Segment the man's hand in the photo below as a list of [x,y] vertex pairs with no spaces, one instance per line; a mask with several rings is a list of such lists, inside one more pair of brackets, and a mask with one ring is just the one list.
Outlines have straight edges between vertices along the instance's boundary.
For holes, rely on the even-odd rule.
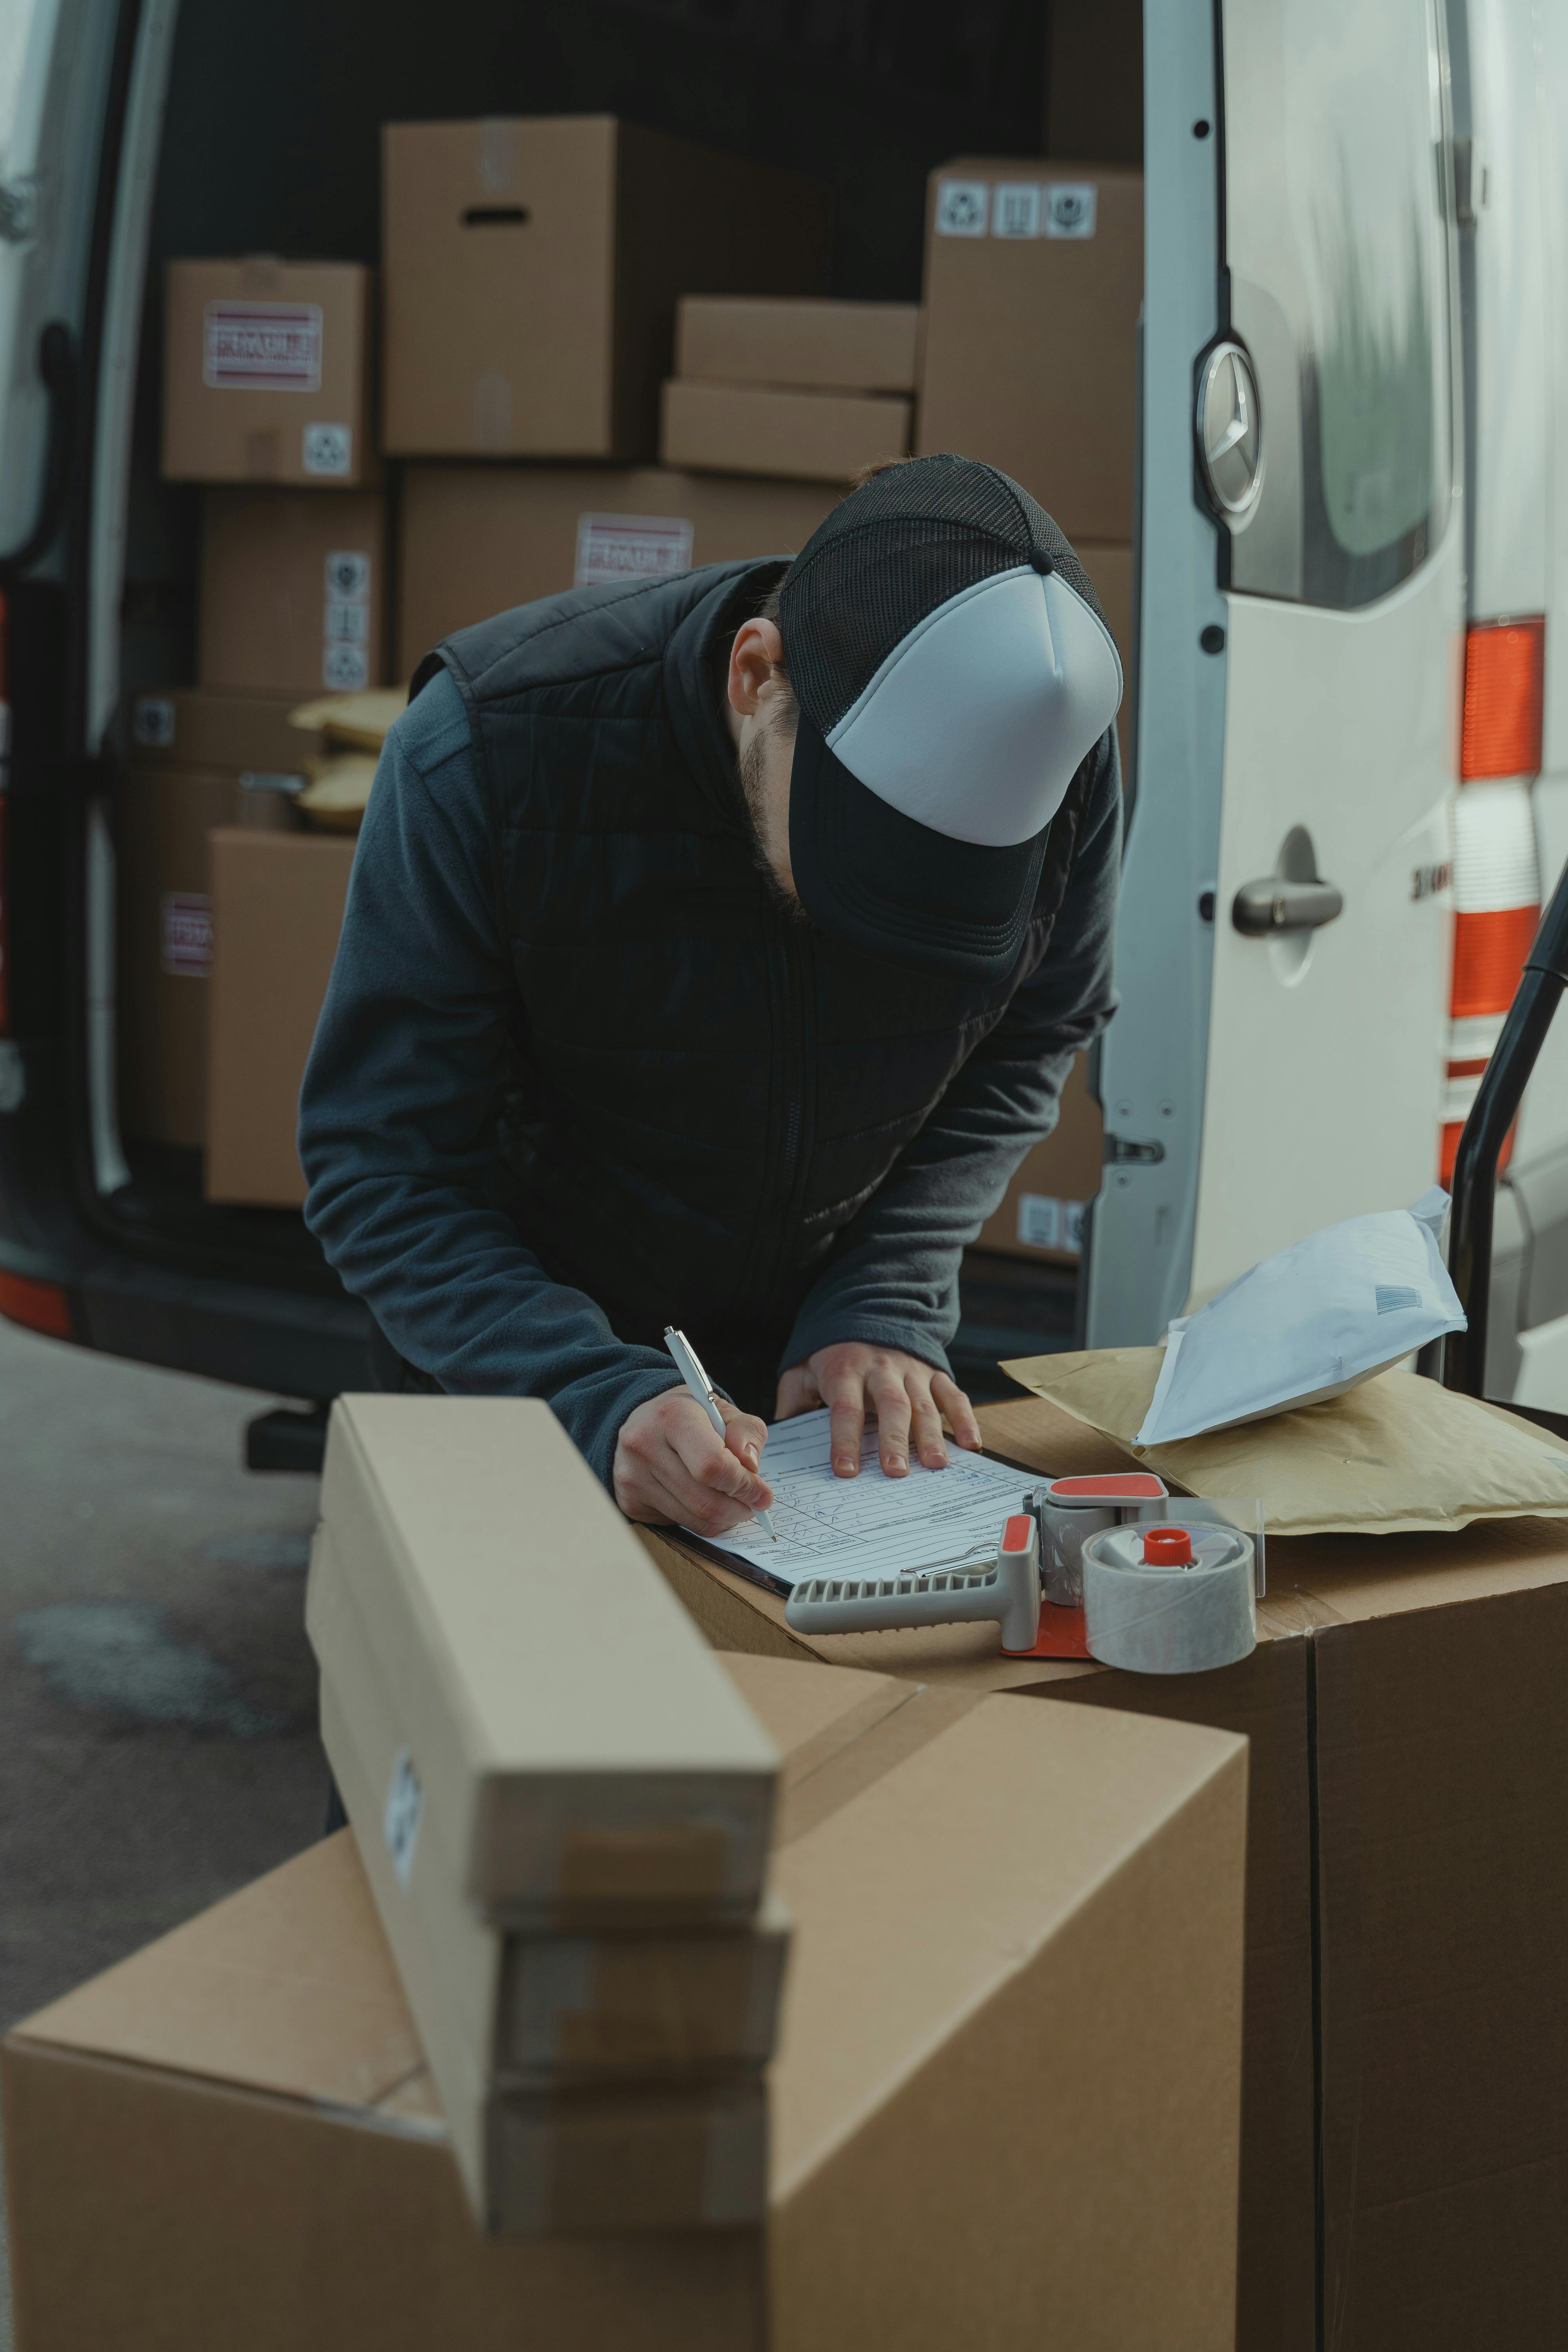
[[778,1388],[776,1417],[783,1420],[826,1404],[830,1408],[831,1459],[836,1476],[852,1477],[859,1472],[863,1427],[868,1410],[877,1413],[880,1468],[889,1476],[907,1475],[911,1441],[922,1466],[932,1469],[945,1467],[948,1458],[942,1425],[944,1412],[958,1444],[967,1450],[981,1450],[981,1433],[968,1398],[949,1377],[913,1356],[858,1342],[843,1342],[828,1347],[783,1374]]
[[620,1429],[613,1467],[614,1494],[621,1510],[631,1519],[651,1524],[674,1523],[710,1536],[719,1536],[773,1503],[773,1491],[756,1473],[767,1432],[762,1420],[743,1414],[721,1397],[714,1401],[727,1425],[722,1443],[699,1403],[685,1388],[673,1388],[635,1408]]

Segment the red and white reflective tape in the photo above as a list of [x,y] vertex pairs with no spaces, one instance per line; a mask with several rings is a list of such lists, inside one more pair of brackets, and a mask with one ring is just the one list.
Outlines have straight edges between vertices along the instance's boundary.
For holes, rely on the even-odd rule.
[[[1441,1109],[1440,1181],[1450,1184],[1459,1137],[1513,998],[1541,919],[1539,867],[1529,782],[1520,778],[1467,783],[1458,791],[1454,812],[1453,883],[1455,924],[1446,1087]],[[1511,1134],[1500,1159],[1500,1173],[1511,1153]]]

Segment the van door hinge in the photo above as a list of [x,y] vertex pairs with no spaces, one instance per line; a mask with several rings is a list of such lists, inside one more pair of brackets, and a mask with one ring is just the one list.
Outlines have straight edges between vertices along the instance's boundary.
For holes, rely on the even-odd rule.
[[0,182],[0,239],[13,243],[23,243],[33,236],[37,223],[37,182],[29,177]]
[[1166,1155],[1164,1145],[1158,1141],[1135,1141],[1107,1132],[1104,1137],[1103,1159],[1106,1164],[1153,1164],[1163,1161]]

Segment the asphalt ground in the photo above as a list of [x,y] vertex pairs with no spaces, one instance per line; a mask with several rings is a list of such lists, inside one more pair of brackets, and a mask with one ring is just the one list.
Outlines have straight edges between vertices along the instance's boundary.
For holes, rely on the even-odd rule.
[[[321,1833],[327,1771],[315,1730],[316,1681],[302,1623],[305,1570],[319,1488],[313,1477],[248,1475],[241,1465],[244,1423],[277,1400],[99,1357],[0,1324],[0,2031],[297,1852]],[[12,2352],[3,2230],[0,2233],[0,2352]]]

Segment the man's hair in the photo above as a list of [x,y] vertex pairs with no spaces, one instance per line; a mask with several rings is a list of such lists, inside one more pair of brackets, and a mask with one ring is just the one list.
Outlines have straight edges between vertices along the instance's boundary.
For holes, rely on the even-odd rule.
[[[913,462],[906,457],[887,457],[869,462],[859,468],[852,478],[847,495],[850,495],[886,471]],[[792,567],[788,567],[758,607],[757,618],[779,625],[782,597]],[[784,659],[775,666],[776,674],[783,678],[789,698],[779,705],[780,722],[793,724],[796,716],[793,689],[790,686],[786,648]]]

